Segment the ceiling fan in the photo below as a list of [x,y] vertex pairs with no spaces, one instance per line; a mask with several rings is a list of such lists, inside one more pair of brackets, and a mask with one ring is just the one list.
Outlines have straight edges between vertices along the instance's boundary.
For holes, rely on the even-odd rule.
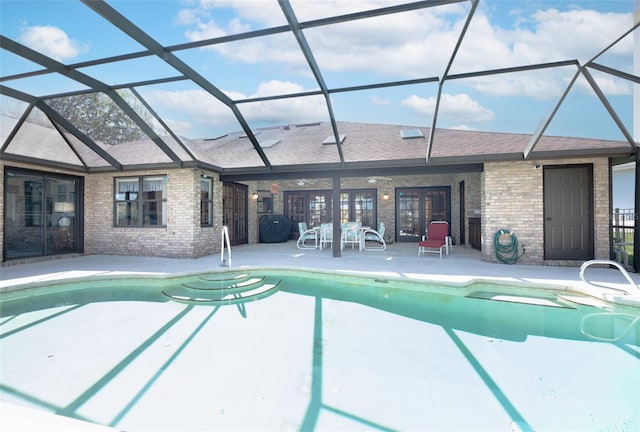
[[379,180],[390,181],[393,179],[388,177],[373,176],[368,178],[368,183],[373,184],[377,182]]
[[299,186],[304,186],[309,184],[313,184],[317,183],[317,179],[305,179],[304,178],[296,180],[296,184]]

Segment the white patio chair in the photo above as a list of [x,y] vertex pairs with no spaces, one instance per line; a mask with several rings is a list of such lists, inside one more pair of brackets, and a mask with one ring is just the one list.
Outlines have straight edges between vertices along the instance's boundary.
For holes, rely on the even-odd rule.
[[333,223],[323,223],[320,227],[320,249],[323,249],[332,245],[333,243]]
[[[362,250],[368,250],[381,251],[386,249],[386,243],[384,239],[385,227],[384,222],[380,222],[378,226],[378,230],[376,230],[369,228],[364,229],[362,237],[363,239]],[[367,241],[377,243],[373,246],[367,246]]]
[[346,222],[342,224],[341,237],[341,250],[344,250],[345,245],[351,245],[352,250],[357,246],[360,251],[361,249],[361,238],[362,240],[360,223],[356,222]]
[[[300,249],[314,249],[318,248],[319,244],[319,236],[318,231],[312,229],[308,229],[306,222],[298,222],[299,236],[297,242],[297,247]],[[306,243],[311,240],[313,240],[313,246]]]

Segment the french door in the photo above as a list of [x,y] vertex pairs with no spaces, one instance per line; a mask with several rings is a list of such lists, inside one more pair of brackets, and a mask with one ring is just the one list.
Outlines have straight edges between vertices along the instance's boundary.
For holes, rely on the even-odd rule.
[[431,221],[447,221],[451,226],[450,201],[450,186],[444,187],[404,188],[396,188],[396,241],[403,242],[413,242],[421,240],[422,236],[426,234],[428,225]]
[[231,183],[223,183],[223,225],[228,226],[230,245],[248,244],[248,224],[247,220],[248,214],[248,189],[246,185]]
[[285,217],[289,218],[293,223],[294,231],[298,231],[298,222],[306,222],[309,228],[319,226],[323,223],[331,222],[332,210],[331,191],[303,191],[295,192],[291,191],[284,193],[285,205]]
[[[323,223],[332,222],[332,191],[287,191],[284,196],[285,202],[285,217],[289,218],[294,224],[294,231],[297,231],[299,222],[306,222],[309,228],[319,226]],[[376,227],[377,218],[376,213],[376,189],[363,189],[361,190],[343,190],[340,194],[340,222],[354,221],[359,222],[364,226]]]

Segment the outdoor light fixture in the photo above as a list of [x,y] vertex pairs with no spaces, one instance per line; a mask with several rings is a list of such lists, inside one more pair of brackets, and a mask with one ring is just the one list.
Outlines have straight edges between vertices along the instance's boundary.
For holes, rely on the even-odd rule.
[[384,193],[383,195],[383,199],[386,200],[390,199],[389,198],[389,194],[388,193]]
[[71,225],[71,221],[67,214],[68,213],[73,213],[75,209],[74,208],[74,202],[56,202],[54,205],[54,211],[58,213],[64,213],[58,220],[57,224],[61,227],[67,227]]
[[254,192],[252,196],[254,200],[257,200],[259,198],[259,194],[256,192]]

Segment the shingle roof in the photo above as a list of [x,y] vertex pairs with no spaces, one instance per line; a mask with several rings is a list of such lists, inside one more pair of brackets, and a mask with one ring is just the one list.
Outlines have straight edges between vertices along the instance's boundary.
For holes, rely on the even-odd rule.
[[[405,164],[420,163],[424,164],[430,128],[417,128],[410,126],[338,122],[338,130],[347,137],[341,144],[346,163],[379,162]],[[459,130],[437,129],[434,137],[431,159],[431,164],[478,162],[501,160],[521,160],[531,137],[525,134],[493,133]],[[279,139],[279,143],[263,150],[274,166],[314,164],[338,164],[339,160],[336,145],[322,145],[323,141],[332,134],[330,123],[320,123],[316,125],[299,127],[294,125],[284,128],[264,130],[257,136],[258,140]],[[612,155],[629,153],[632,149],[627,142],[589,139],[545,136],[538,143],[531,157],[547,157],[590,154]],[[238,134],[231,134],[215,141],[201,141],[196,146],[200,154],[205,154],[212,163],[224,168],[255,166],[260,166],[260,161],[248,140],[240,138]],[[404,129],[419,129],[425,138],[403,139],[399,132]]]
[[[426,165],[425,159],[430,129],[412,126],[338,122],[338,129],[345,138],[341,145],[346,165],[353,167],[397,167]],[[301,124],[260,130],[256,135],[258,142],[268,144],[262,149],[274,168],[317,169],[336,169],[341,167],[337,144],[322,144],[328,137],[333,139],[331,123]],[[521,160],[531,138],[527,134],[496,133],[461,130],[437,129],[434,135],[430,161],[431,165],[475,163],[505,160]],[[186,150],[170,136],[160,137],[184,163],[203,164],[216,168],[247,172],[264,172],[265,167],[256,150],[243,132],[236,132],[214,139],[191,140],[180,138]],[[109,166],[102,158],[68,133],[69,146],[54,129],[26,121],[6,150],[7,154],[26,156],[82,167],[79,156],[89,168],[103,169]],[[601,155],[605,156],[628,155],[633,150],[627,142],[594,139],[542,136],[529,158],[575,157],[582,155]],[[114,145],[100,143],[96,144],[124,166],[147,166],[172,164],[171,159],[150,139]],[[408,139],[401,138],[401,131],[406,129],[419,129],[425,137]]]

